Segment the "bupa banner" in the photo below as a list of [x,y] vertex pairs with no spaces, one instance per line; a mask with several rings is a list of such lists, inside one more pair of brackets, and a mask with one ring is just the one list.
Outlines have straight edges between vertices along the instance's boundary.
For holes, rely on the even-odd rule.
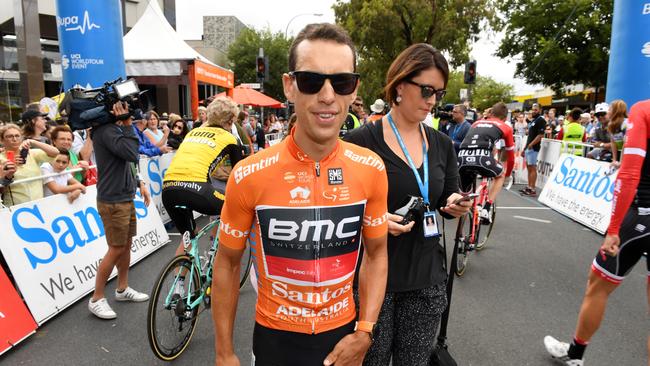
[[162,195],[163,179],[166,172],[170,165],[175,153],[168,153],[163,155],[154,157],[141,157],[139,161],[139,173],[143,180],[147,183],[152,200],[159,212],[164,223],[170,222],[171,220],[162,203]]
[[27,337],[35,332],[37,325],[9,280],[3,269],[0,266],[0,293],[3,297],[0,301],[0,355],[2,354]]
[[123,47],[123,32],[120,0],[56,0],[57,13],[56,17],[60,48],[64,87],[66,90],[78,84],[83,87],[98,87],[119,77],[126,78],[126,72]]
[[542,140],[537,162],[537,173],[536,188],[543,189],[551,174],[561,154],[562,148],[562,141],[543,138]]
[[[0,249],[6,260],[21,292],[36,322],[40,324],[93,290],[98,266],[107,249],[104,227],[96,207],[96,186],[89,186],[86,194],[70,204],[65,195],[56,195],[12,207],[11,211],[7,210],[0,213],[0,230],[3,234],[0,240]],[[131,264],[134,264],[170,240],[153,202],[147,208],[139,196],[135,201],[137,224],[137,235],[133,238],[131,248]],[[117,274],[115,269],[110,277]]]
[[609,224],[616,177],[616,173],[609,175],[605,174],[609,169],[610,164],[565,153],[561,155],[554,168],[539,197],[539,201],[559,212],[602,234],[605,233]]
[[639,101],[650,98],[650,0],[615,0],[614,7],[606,95],[606,100],[610,102],[616,99],[622,99],[630,106]]

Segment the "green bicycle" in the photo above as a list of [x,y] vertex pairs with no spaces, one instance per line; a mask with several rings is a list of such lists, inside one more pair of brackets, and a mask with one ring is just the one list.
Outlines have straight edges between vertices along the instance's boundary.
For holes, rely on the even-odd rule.
[[[195,238],[191,239],[189,230],[182,234],[182,241],[186,252],[175,257],[164,267],[155,283],[149,304],[147,322],[149,344],[155,355],[162,360],[169,361],[173,360],[180,356],[187,347],[194,333],[200,313],[210,308],[210,302],[213,258],[218,248],[217,234],[205,254],[200,256],[200,239],[209,233],[219,223],[218,219],[209,223],[201,229]],[[240,289],[244,286],[247,279],[252,261],[249,245],[242,258],[240,276]],[[203,309],[198,311],[203,303]]]

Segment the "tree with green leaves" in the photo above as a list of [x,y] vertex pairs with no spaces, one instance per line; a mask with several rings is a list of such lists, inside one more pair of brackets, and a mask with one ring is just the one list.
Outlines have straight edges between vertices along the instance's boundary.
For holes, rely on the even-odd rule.
[[504,0],[498,6],[506,19],[502,25],[506,35],[498,48],[497,57],[517,57],[516,75],[523,77],[528,83],[548,85],[558,92],[566,85],[581,83],[587,86],[599,87],[606,85],[613,10],[613,0]]
[[[498,82],[488,76],[477,75],[476,84],[472,85],[471,105],[478,110],[483,110],[492,106],[498,102],[502,102],[507,103],[511,102],[514,94],[514,89],[512,85]],[[442,103],[445,104],[449,103],[456,104],[461,103],[460,94],[460,89],[467,89],[470,87],[464,83],[463,77],[464,73],[461,71],[452,71],[450,73],[446,96],[443,98]]]
[[256,60],[259,52],[260,47],[264,49],[264,54],[268,59],[268,68],[269,78],[265,80],[264,87],[264,93],[274,98],[279,101],[285,101],[282,83],[282,76],[288,69],[288,54],[291,42],[291,39],[286,39],[282,32],[273,33],[269,30],[258,30],[247,28],[242,30],[235,42],[231,45],[228,51],[228,67],[235,73],[235,86],[244,83],[253,83],[257,82]]
[[451,66],[459,66],[467,61],[471,43],[477,39],[480,31],[489,26],[494,21],[493,0],[354,0],[346,1],[338,0],[334,7],[336,22],[349,32],[358,49],[359,61],[358,69],[362,76],[361,95],[367,100],[373,100],[378,97],[383,97],[382,92],[386,73],[391,63],[402,50],[415,43],[428,43],[445,53]]

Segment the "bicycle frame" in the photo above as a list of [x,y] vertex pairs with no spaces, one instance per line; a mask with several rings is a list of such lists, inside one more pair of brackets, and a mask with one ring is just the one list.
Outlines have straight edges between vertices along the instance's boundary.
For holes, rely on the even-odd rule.
[[[474,191],[480,195],[474,199],[472,207],[472,220],[471,235],[469,239],[469,243],[475,243],[477,239],[476,235],[477,235],[479,225],[481,225],[479,216],[479,212],[478,207],[480,206],[482,207],[488,199],[489,187],[489,183],[491,180],[487,178],[482,178],[482,180],[478,187]],[[474,188],[475,184],[472,185]]]
[[[200,258],[199,247],[199,240],[214,227],[219,224],[219,220],[214,220],[206,225],[198,232],[194,238],[190,240],[189,244],[185,243],[185,255],[188,255],[193,265],[190,268],[188,288],[192,288],[192,283],[194,276],[194,270],[198,271],[198,276],[200,280],[205,276],[200,293],[196,299],[192,300],[192,293],[188,293],[186,301],[186,305],[188,309],[193,309],[197,306],[204,300],[206,293],[204,286],[211,283],[212,279],[212,258],[205,258],[208,263],[206,273],[204,274]],[[174,291],[173,290],[180,277],[178,273],[168,294],[165,299],[165,306],[168,306],[171,302]],[[218,229],[211,245],[211,252],[216,254],[217,245],[218,241],[217,240],[219,231]]]

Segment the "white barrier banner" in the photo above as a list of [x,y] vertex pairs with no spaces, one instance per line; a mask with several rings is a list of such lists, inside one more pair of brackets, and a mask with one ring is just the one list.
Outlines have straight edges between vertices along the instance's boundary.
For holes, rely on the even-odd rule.
[[146,157],[142,156],[139,161],[139,172],[141,177],[147,184],[152,200],[159,212],[163,222],[166,223],[170,222],[171,220],[162,203],[162,193],[163,179],[166,171],[169,167],[176,152],[172,152],[160,156],[152,157]]
[[556,163],[554,168],[539,197],[539,201],[559,212],[602,234],[605,233],[609,224],[616,177],[617,172],[608,176],[604,174],[609,168],[610,164],[564,153]]
[[526,137],[518,135],[514,135],[515,145],[515,161],[513,170],[512,175],[514,184],[527,184],[528,180],[527,169],[524,157],[520,156],[525,147]]
[[[66,195],[56,195],[16,206],[0,212],[0,249],[36,322],[41,324],[94,289],[96,272],[100,261],[107,251],[104,227],[96,207],[96,186],[89,186],[86,193],[70,204]],[[135,204],[137,221],[137,234],[133,239],[131,247],[131,264],[134,264],[169,241],[169,237],[153,203],[146,207],[141,197],[136,197]],[[117,275],[115,269],[110,277]]]
[[537,173],[536,188],[543,189],[560,157],[562,148],[562,141],[543,138],[542,140],[537,162]]

